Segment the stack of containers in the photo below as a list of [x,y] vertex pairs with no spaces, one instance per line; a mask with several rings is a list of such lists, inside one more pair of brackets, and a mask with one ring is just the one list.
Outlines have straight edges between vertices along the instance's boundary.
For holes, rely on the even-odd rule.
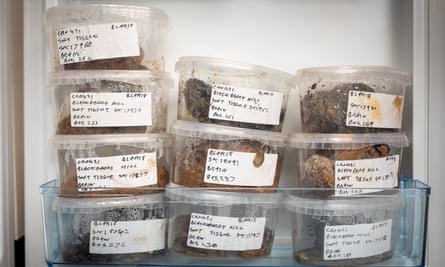
[[397,233],[399,213],[403,205],[403,198],[395,188],[399,187],[400,169],[403,149],[409,145],[407,137],[401,130],[405,90],[410,87],[410,79],[407,73],[398,69],[382,66],[339,66],[304,69],[297,71],[296,82],[299,92],[303,133],[292,134],[289,139],[289,146],[297,151],[297,185],[301,188],[311,188],[296,194],[287,194],[286,199],[286,208],[294,213],[293,231],[294,259],[304,264],[343,266],[376,263],[392,257]]
[[171,251],[185,255],[204,257],[245,258],[265,256],[270,254],[274,237],[278,213],[280,194],[273,189],[278,186],[283,159],[286,137],[281,133],[289,92],[293,85],[293,75],[261,66],[222,59],[203,57],[182,57],[176,64],[175,70],[179,73],[177,121],[172,124],[171,131],[175,136],[175,147],[172,182],[166,190],[167,197],[172,201],[179,204],[172,207],[169,231],[169,247]]
[[170,21],[164,11],[148,7],[98,4],[94,5],[58,5],[47,10],[45,17],[48,45],[52,70],[48,79],[48,86],[53,99],[56,131],[52,141],[58,168],[59,196],[55,198],[53,206],[57,215],[62,262],[77,263],[128,263],[145,261],[154,255],[163,254],[166,250],[167,219],[162,188],[169,182],[173,142],[172,135],[166,133],[167,115],[167,97],[174,84],[171,76],[164,72],[165,46]]

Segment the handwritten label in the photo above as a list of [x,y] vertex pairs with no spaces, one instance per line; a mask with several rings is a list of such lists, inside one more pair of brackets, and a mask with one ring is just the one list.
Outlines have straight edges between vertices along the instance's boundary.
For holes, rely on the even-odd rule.
[[324,247],[323,260],[337,260],[350,259],[374,256],[390,251],[391,247],[392,231],[392,220],[390,219],[381,222],[366,224],[346,225],[330,226],[326,225],[324,231]]
[[152,103],[151,92],[130,92],[126,93],[70,93],[71,113],[71,127],[106,127],[129,126],[143,126],[152,125]]
[[120,254],[133,253],[148,252],[157,250],[161,250],[165,248],[165,237],[167,221],[166,219],[154,219],[150,220],[128,221],[92,221],[90,228],[90,241],[89,252],[93,254]]
[[276,172],[276,167],[278,163],[278,154],[270,154],[239,152],[215,149],[208,149],[204,177],[204,182],[218,184],[242,186],[268,186],[273,185]]
[[280,121],[280,116],[283,98],[283,94],[279,92],[234,87],[229,85],[213,84],[210,102],[209,114],[209,118],[213,119],[251,123],[271,125],[278,125]]
[[386,157],[371,159],[335,161],[335,195],[348,195],[366,193],[380,191],[379,188],[393,188],[398,186],[399,154]]
[[201,248],[215,250],[243,251],[261,248],[265,229],[266,217],[242,217],[238,218],[234,217],[215,216],[196,213],[192,213],[189,228],[187,239],[187,245],[191,247]]
[[61,29],[56,32],[56,39],[59,56],[60,64],[65,64],[89,61],[101,59],[136,56],[139,56],[139,43],[138,39],[137,26],[135,22],[123,22],[121,23],[114,23],[90,25]]
[[403,108],[403,96],[379,93],[352,90],[349,91],[347,111],[346,122],[346,126],[377,128],[401,128]]
[[84,158],[76,158],[76,164],[78,187],[78,192],[94,191],[103,190],[107,188],[129,188],[157,184],[157,167],[156,152],[146,153],[106,157]]

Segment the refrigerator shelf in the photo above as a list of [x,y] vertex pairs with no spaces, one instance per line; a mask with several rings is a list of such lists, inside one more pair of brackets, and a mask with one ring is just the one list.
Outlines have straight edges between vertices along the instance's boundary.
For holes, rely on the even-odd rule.
[[[142,262],[132,263],[119,263],[109,262],[102,264],[93,261],[89,262],[70,262],[63,259],[60,231],[62,227],[56,209],[59,190],[56,180],[41,185],[40,190],[43,208],[43,220],[45,235],[45,254],[47,266],[54,266],[325,266],[298,263],[294,258],[294,250],[298,251],[298,244],[293,243],[292,236],[298,228],[292,228],[293,220],[301,217],[295,216],[294,203],[289,201],[288,195],[298,195],[297,199],[301,194],[314,193],[314,189],[288,188],[279,188],[267,193],[280,195],[277,207],[278,211],[274,242],[270,254],[264,257],[248,258],[232,257],[208,258],[187,256],[171,251],[169,242],[165,254],[148,258]],[[385,267],[396,266],[425,266],[425,253],[429,198],[431,189],[429,185],[417,180],[408,178],[402,178],[400,189],[388,189],[367,195],[349,197],[338,200],[342,203],[357,203],[365,201],[377,201],[383,197],[385,203],[380,209],[391,209],[390,206],[401,204],[400,209],[393,225],[397,226],[397,230],[394,236],[394,243],[390,250],[394,253],[390,259],[364,265]],[[163,202],[167,205],[165,216],[171,220],[178,207],[185,212],[189,204],[205,205],[209,203],[195,202],[192,198],[193,192],[197,192],[201,195],[209,195],[209,188],[188,188],[184,191],[189,203],[183,200],[168,198],[163,198]],[[319,218],[325,216],[353,216],[367,212],[370,207],[355,211],[351,208],[335,210],[337,203],[331,207],[328,201],[324,208],[325,215],[309,216],[311,218]],[[273,203],[269,203],[273,198],[267,201],[255,199],[248,203],[234,203],[229,200],[219,204],[225,206],[229,205],[258,206],[269,208]],[[307,202],[301,210],[301,204],[296,204],[296,210],[308,214],[310,209],[315,210],[313,199],[305,198]],[[337,264],[328,261],[328,266],[350,266],[353,264]],[[178,193],[179,188],[173,188],[174,194]],[[74,206],[65,206],[73,210]],[[244,190],[241,195],[248,195]],[[172,229],[169,229],[167,234],[171,234]],[[213,210],[221,208],[213,206]],[[95,204],[95,209],[100,208]],[[380,210],[375,214],[381,214]],[[167,196],[172,194],[167,192]],[[239,192],[230,192],[230,194]],[[330,215],[326,214],[334,212]]]
[[[270,256],[265,258],[246,260],[229,261],[225,260],[205,260],[193,258],[186,258],[175,253],[170,253],[160,257],[155,261],[149,263],[127,264],[103,264],[99,265],[95,264],[76,264],[55,262],[47,261],[48,267],[68,267],[83,266],[88,267],[99,266],[110,267],[114,266],[125,267],[160,266],[164,267],[201,266],[259,266],[263,267],[270,266],[280,266],[284,267],[297,266],[303,267],[304,266],[316,266],[314,265],[301,265],[296,262],[290,257],[288,255],[292,253],[292,249],[288,246],[284,247],[279,246],[273,248]],[[424,267],[424,264],[417,264],[414,259],[407,257],[399,257],[377,264],[366,265],[364,266],[383,267]]]

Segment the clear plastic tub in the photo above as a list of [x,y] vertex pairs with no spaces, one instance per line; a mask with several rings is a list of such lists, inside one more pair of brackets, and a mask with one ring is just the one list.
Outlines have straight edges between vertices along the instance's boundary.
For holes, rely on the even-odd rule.
[[44,17],[52,70],[96,69],[142,70],[146,69],[158,72],[164,71],[165,63],[165,48],[167,34],[170,28],[168,15],[162,10],[151,7],[107,4],[71,4],[67,5],[58,5],[47,10]]
[[402,121],[405,91],[411,87],[410,77],[406,71],[384,66],[334,66],[328,67],[309,68],[298,70],[296,76],[296,82],[300,98],[300,107],[303,132],[320,133],[357,133],[380,132],[398,132],[402,127]]
[[226,260],[238,258],[250,258],[266,256],[270,254],[274,239],[281,195],[280,193],[252,193],[228,192],[182,187],[171,183],[166,190],[167,200],[171,203],[169,207],[170,215],[168,247],[171,251],[186,255],[207,258],[222,258]]
[[163,193],[128,197],[80,199],[57,197],[53,203],[53,208],[56,212],[58,229],[52,229],[57,231],[60,239],[61,253],[64,262],[75,263],[125,263],[142,262],[154,256],[164,254],[167,247],[167,216],[163,201]]
[[71,197],[96,197],[105,194],[145,194],[153,191],[153,188],[163,188],[169,181],[171,166],[173,143],[173,136],[168,134],[144,134],[122,135],[56,135],[51,140],[58,166],[58,176],[60,180],[60,195]]
[[280,132],[282,129],[289,92],[293,86],[293,75],[284,72],[260,66],[228,60],[204,57],[181,57],[174,68],[179,74],[178,120],[187,120],[208,123],[220,124],[237,127],[257,129]]
[[186,121],[176,121],[171,128],[171,133],[176,136],[173,169],[173,182],[183,186],[200,187],[256,187],[259,191],[263,188],[274,188],[278,186],[284,154],[285,136],[279,133],[248,129]]
[[380,133],[358,134],[326,134],[296,133],[289,136],[288,143],[289,147],[297,151],[297,186],[303,188],[332,188],[332,190],[318,191],[320,197],[326,194],[344,195],[374,192],[383,188],[395,188],[399,186],[400,172],[403,148],[407,147],[409,143],[407,136],[403,133]]
[[400,211],[405,203],[401,194],[396,194],[364,198],[355,197],[325,200],[309,199],[287,194],[285,201],[285,208],[293,213],[292,222],[293,256],[296,261],[305,265],[330,266],[353,266],[370,264],[383,261],[392,258],[395,247],[401,215]]
[[171,76],[165,73],[155,73],[147,71],[111,71],[72,71],[51,73],[49,77],[49,86],[53,99],[55,122],[57,134],[97,134],[120,133],[153,133],[166,131],[168,93],[173,87],[173,80]]

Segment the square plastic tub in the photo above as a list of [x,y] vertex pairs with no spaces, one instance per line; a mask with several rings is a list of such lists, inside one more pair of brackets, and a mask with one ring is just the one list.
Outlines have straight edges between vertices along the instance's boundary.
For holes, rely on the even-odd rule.
[[94,69],[135,70],[147,70],[162,72],[165,68],[165,48],[167,34],[170,28],[169,19],[164,11],[156,8],[139,6],[102,4],[71,4],[67,5],[58,5],[45,11],[44,19],[51,64],[54,71],[64,70]]
[[403,133],[379,133],[357,134],[336,134],[296,133],[289,136],[288,144],[291,149],[296,149],[297,186],[303,188],[331,188],[332,190],[319,191],[316,195],[320,196],[333,194],[338,195],[360,194],[374,192],[384,188],[395,188],[399,186],[400,171],[403,148],[408,147],[409,143],[407,136]]
[[285,135],[278,133],[210,124],[187,121],[176,121],[171,127],[171,133],[175,135],[175,146],[172,181],[176,184],[193,187],[254,187],[258,190],[265,188],[274,188],[278,186],[284,154],[285,140]]
[[167,200],[170,204],[169,240],[168,245],[171,251],[185,255],[206,258],[222,258],[226,260],[241,258],[250,258],[261,257],[269,255],[273,244],[281,196],[280,193],[229,192],[188,188],[172,184],[167,187],[166,192]]
[[285,200],[285,208],[293,213],[292,222],[293,256],[296,261],[306,266],[310,265],[325,266],[353,266],[371,264],[390,259],[393,255],[398,237],[398,231],[401,218],[400,212],[404,204],[404,198],[399,193],[390,195],[365,198],[359,197],[354,197],[325,200],[304,198],[288,193]]
[[218,124],[236,127],[248,128],[281,132],[287,105],[288,95],[293,86],[293,75],[261,66],[222,59],[203,57],[181,57],[174,68],[179,73],[178,120],[187,120]]
[[171,76],[165,73],[155,73],[147,71],[68,71],[64,72],[51,73],[49,77],[49,86],[53,100],[55,124],[57,134],[97,134],[120,133],[149,133],[166,131],[168,93],[173,87],[173,80]]
[[70,197],[94,197],[106,194],[144,194],[150,192],[155,188],[163,188],[169,181],[171,166],[173,143],[173,136],[169,134],[135,134],[131,135],[55,135],[51,141],[58,167],[58,176],[60,180],[60,195]]
[[303,132],[320,133],[357,133],[380,132],[396,132],[401,131],[405,91],[411,87],[410,77],[405,71],[385,66],[333,66],[302,69],[297,71],[296,82],[300,98],[300,107]]
[[61,249],[62,261],[72,263],[126,263],[143,262],[154,256],[164,254],[167,248],[167,215],[165,206],[163,202],[164,193],[158,193],[137,196],[94,198],[83,199],[58,197],[54,198],[53,208],[57,217],[57,229]]

